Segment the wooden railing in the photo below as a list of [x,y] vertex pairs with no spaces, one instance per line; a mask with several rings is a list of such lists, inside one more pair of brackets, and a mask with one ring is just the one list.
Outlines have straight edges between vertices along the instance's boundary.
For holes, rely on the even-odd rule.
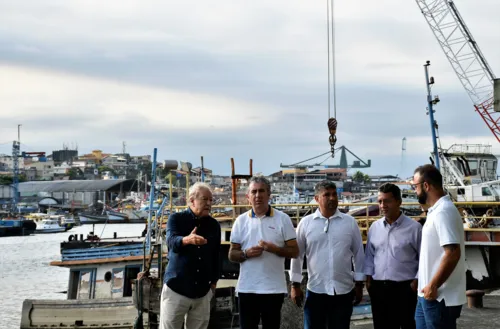
[[[370,206],[378,206],[378,203],[339,203],[339,209],[344,209],[348,206],[351,211],[352,207],[361,208],[365,207],[365,215],[361,216],[354,216],[358,224],[364,240],[366,240],[367,232],[371,224],[383,216],[369,216]],[[241,214],[251,209],[250,205],[214,205],[212,208],[212,216],[222,222],[227,221],[233,221]],[[305,216],[314,212],[318,208],[318,204],[280,204],[271,206],[280,209],[285,209],[290,216],[295,225]],[[489,235],[487,241],[499,241],[500,245],[500,227],[473,228],[465,227],[465,231],[470,233],[477,232],[482,232]],[[500,206],[500,202],[455,202],[454,204],[459,208],[467,209],[471,207],[496,208]],[[500,219],[500,216],[478,216],[468,215],[467,219]],[[183,211],[188,206],[174,206],[170,208],[171,212]],[[421,205],[414,203],[402,203],[403,208],[410,206],[417,207]],[[423,218],[426,216],[408,216],[415,219]],[[230,232],[231,228],[223,228],[223,232]],[[231,209],[224,212],[220,212],[221,209]],[[164,216],[162,221],[165,222],[168,216]]]

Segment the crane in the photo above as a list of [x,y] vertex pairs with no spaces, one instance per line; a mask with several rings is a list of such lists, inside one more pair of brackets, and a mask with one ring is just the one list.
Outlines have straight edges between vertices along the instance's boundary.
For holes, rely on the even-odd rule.
[[492,70],[452,0],[415,0],[427,22],[458,77],[473,103],[476,110],[496,138],[500,143],[500,80],[495,77]]
[[[331,152],[326,152],[315,157],[304,160],[290,165],[280,164],[280,168],[313,168],[321,166],[325,168],[340,168],[344,169],[357,168],[355,169],[364,168],[371,168],[371,161],[369,158],[366,162],[360,158],[346,147],[344,145],[333,150],[334,152],[340,150],[341,152],[340,162],[339,165],[322,165],[328,158],[323,161],[324,162],[313,164],[305,164],[303,163],[323,156]],[[350,154],[354,157],[358,160],[354,160],[352,164],[348,164],[346,153],[347,150]]]

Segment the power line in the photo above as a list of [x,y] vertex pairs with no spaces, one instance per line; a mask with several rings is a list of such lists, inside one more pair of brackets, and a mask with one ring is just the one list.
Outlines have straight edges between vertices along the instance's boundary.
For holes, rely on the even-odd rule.
[[328,72],[328,119],[330,118],[331,106],[331,93],[330,86],[331,88],[330,75],[330,0],[327,0],[327,52]]
[[330,154],[331,152],[332,151],[327,151],[329,152],[326,152],[317,156],[301,161],[290,165],[291,166],[295,166],[302,163],[318,158],[327,154]]
[[336,77],[335,56],[336,52],[335,45],[335,29],[334,8],[334,0],[331,0],[330,10],[331,12],[331,32],[332,54],[332,72],[333,86],[332,84],[333,92],[333,102],[334,114],[334,118],[336,118]]

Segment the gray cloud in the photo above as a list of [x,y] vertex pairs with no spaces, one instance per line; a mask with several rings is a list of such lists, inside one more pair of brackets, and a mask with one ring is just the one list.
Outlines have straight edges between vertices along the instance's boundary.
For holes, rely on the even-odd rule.
[[[111,152],[121,151],[121,141],[126,140],[131,153],[151,153],[153,147],[158,147],[163,158],[195,159],[203,154],[209,166],[226,173],[232,156],[245,168],[249,157],[255,158],[256,170],[268,173],[277,169],[279,163],[292,163],[328,151],[326,96],[326,49],[322,6],[303,5],[300,1],[271,4],[260,1],[250,4],[225,4],[225,15],[215,18],[220,9],[203,8],[206,12],[191,12],[188,6],[171,2],[139,5],[135,15],[129,4],[104,6],[100,11],[92,4],[55,2],[46,3],[32,2],[29,8],[19,3],[0,4],[0,57],[0,63],[51,70],[170,90],[213,95],[245,101],[255,101],[281,112],[280,117],[255,127],[222,130],[213,124],[202,129],[166,128],[140,113],[123,117],[103,118],[94,114],[103,105],[90,97],[68,109],[54,106],[50,109],[60,114],[46,117],[44,107],[26,107],[15,116],[1,118],[0,131],[15,125],[21,120],[26,127],[38,127],[38,139],[29,142],[30,146],[43,149],[57,147],[65,141],[78,141],[82,153],[98,148]],[[404,137],[419,139],[430,134],[429,120],[425,113],[425,91],[422,63],[429,58],[434,62],[432,67],[437,83],[434,91],[442,97],[436,113],[442,136],[473,137],[491,134],[476,113],[414,3],[400,5],[401,1],[393,1],[387,5],[395,12],[368,3],[363,9],[376,11],[371,15],[359,11],[359,16],[347,17],[348,7],[365,4],[360,1],[339,6],[338,35],[338,146],[345,144],[362,158],[371,158],[375,166],[370,171],[377,173],[398,172],[401,159],[397,143]],[[463,3],[463,14],[488,58],[499,58],[500,50],[492,41],[497,37],[484,29],[485,14]],[[408,163],[427,161],[427,157],[410,155],[417,148],[430,147],[430,136],[428,145],[408,145]],[[259,122],[259,115],[251,112],[241,116],[241,121]],[[498,9],[497,2],[485,2],[489,9]],[[389,147],[395,148],[390,155],[379,155]],[[500,28],[493,15],[489,21]],[[158,116],[169,116],[166,111]]]

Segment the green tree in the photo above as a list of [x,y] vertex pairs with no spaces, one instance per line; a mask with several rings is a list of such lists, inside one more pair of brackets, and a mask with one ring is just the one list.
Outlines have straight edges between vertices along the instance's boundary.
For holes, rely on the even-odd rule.
[[361,183],[365,181],[365,174],[364,174],[360,171],[356,171],[352,177],[352,179],[354,182]]
[[67,173],[70,179],[70,180],[74,180],[81,179],[83,176],[83,172],[78,168],[70,168]]
[[8,185],[12,184],[12,176],[0,175],[0,185]]
[[99,166],[98,169],[100,175],[101,173],[101,176],[103,172],[108,171],[113,175],[117,174],[116,173],[114,169],[107,166]]
[[[13,183],[13,177],[9,175],[0,175],[0,185],[9,185]],[[24,182],[26,181],[26,177],[24,174],[20,174],[19,177],[19,182]]]
[[371,181],[371,180],[368,174],[365,174],[363,178],[363,182],[366,183],[370,183]]

